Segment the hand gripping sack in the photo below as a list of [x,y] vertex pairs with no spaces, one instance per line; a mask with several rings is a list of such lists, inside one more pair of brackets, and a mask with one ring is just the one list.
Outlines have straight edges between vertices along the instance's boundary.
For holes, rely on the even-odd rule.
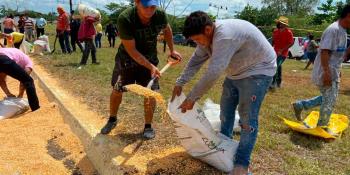
[[20,98],[16,98],[10,97],[12,98],[5,98],[4,100],[0,101],[0,120],[16,116],[22,114],[28,110],[29,110],[29,105],[27,100]]
[[181,104],[187,97],[183,94],[179,95],[181,96],[175,98],[173,102],[169,103],[168,108],[168,112],[170,116],[175,122],[175,129],[181,144],[188,153],[195,158],[207,163],[216,168],[224,172],[228,172],[232,171],[233,167],[233,163],[236,151],[238,146],[238,142],[231,139],[221,134],[217,134],[212,127],[210,123],[201,109],[197,103],[195,104],[193,109],[183,114],[178,108]]

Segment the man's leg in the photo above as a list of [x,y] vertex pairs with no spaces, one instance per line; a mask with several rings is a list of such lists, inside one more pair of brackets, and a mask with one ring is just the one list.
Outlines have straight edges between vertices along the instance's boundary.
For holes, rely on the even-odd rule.
[[277,59],[278,68],[277,71],[276,83],[277,87],[280,87],[282,82],[282,65],[285,60],[285,57],[281,56],[280,55]]
[[322,103],[320,109],[320,115],[319,120],[317,126],[322,126],[320,127],[327,126],[328,126],[329,120],[331,115],[334,108],[335,103],[338,95],[339,85],[337,82],[332,82],[332,86],[330,87],[321,87],[320,90],[322,94],[323,98]]
[[0,71],[12,77],[21,82],[24,86],[26,90],[29,103],[31,110],[34,111],[40,108],[39,101],[37,96],[34,82],[32,78],[26,73],[24,69],[23,69],[19,66],[12,60],[6,56],[0,56]]
[[107,123],[101,130],[101,134],[106,134],[110,133],[110,131],[116,127],[117,123],[117,115],[119,108],[120,105],[122,101],[122,92],[118,90],[114,89],[113,89],[111,94],[110,97],[110,115]]
[[38,27],[36,30],[36,34],[37,38],[36,36],[37,40],[40,36],[41,31]]
[[66,53],[67,52],[64,41],[64,35],[63,34],[59,34],[58,36],[59,40],[60,48],[61,46],[62,53]]
[[64,31],[64,42],[67,52],[70,53],[72,52],[70,47],[69,36],[69,32],[68,31]]
[[244,79],[238,80],[234,80],[234,85],[238,87],[239,95],[239,106],[238,108],[240,117],[241,127],[242,127],[239,145],[237,150],[235,162],[235,170],[240,172],[243,170],[247,172],[250,164],[250,157],[256,142],[258,131],[258,126],[259,114],[260,108],[265,96],[267,89],[271,83],[272,77],[267,76],[263,75],[256,75]]
[[108,39],[109,45],[111,48],[112,46],[111,40],[112,42],[112,37],[108,35]]
[[114,49],[115,46],[116,36],[112,36],[112,38],[113,44],[112,45]]
[[76,39],[76,43],[80,49],[83,54],[84,49],[81,43],[77,40]]
[[71,36],[71,41],[72,51],[75,52],[76,50],[76,44],[77,40],[72,34]]
[[98,39],[99,44],[99,48],[103,47],[102,46],[102,33],[99,33],[99,41]]
[[81,65],[85,65],[87,64],[88,56],[89,58],[90,49],[90,45],[88,40],[83,41],[85,42],[85,46],[84,51],[82,55],[82,58],[80,63]]
[[235,120],[235,113],[238,103],[239,96],[238,91],[238,89],[233,85],[232,80],[226,78],[224,82],[220,105],[220,111],[221,129],[221,133],[230,138],[232,138],[234,122]]
[[311,99],[295,101],[297,102],[293,103],[292,104],[294,110],[295,116],[297,119],[297,120],[301,121],[301,113],[303,110],[307,110],[321,105],[323,96],[318,96],[311,98]]
[[96,57],[96,48],[94,44],[92,39],[91,38],[90,45],[91,50],[92,62],[94,64],[98,64]]
[[98,47],[98,34],[96,34],[95,39],[95,46]]
[[[111,85],[112,83],[113,88],[112,92],[110,96],[110,115],[108,121],[105,126],[101,129],[101,134],[106,134],[110,133],[110,131],[116,127],[117,123],[117,115],[119,108],[120,105],[122,101],[122,94],[124,90],[123,87],[124,85],[134,83],[132,80],[133,80],[133,72],[131,71],[122,70],[121,66],[119,62],[116,62],[112,76],[112,80]],[[130,75],[127,77],[123,76],[125,75]]]

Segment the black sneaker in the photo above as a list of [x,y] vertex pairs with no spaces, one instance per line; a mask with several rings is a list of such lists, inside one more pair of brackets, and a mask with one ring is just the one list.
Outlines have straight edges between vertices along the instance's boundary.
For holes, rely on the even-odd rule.
[[153,139],[155,136],[155,132],[153,128],[144,128],[143,135],[144,138],[147,139]]
[[301,121],[301,115],[302,109],[298,108],[296,103],[292,103],[292,105],[296,119],[299,121]]
[[104,134],[105,135],[110,133],[112,129],[114,129],[116,127],[117,123],[117,119],[115,119],[109,118],[108,122],[107,123],[101,130],[101,134]]

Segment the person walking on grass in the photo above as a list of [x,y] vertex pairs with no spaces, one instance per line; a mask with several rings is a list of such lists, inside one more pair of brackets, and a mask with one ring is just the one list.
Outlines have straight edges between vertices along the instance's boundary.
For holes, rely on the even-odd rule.
[[309,40],[309,41],[307,45],[306,52],[307,56],[309,60],[305,68],[304,68],[305,70],[309,68],[308,67],[312,64],[313,64],[317,54],[318,45],[314,39],[314,36],[310,34],[309,36],[308,34]]
[[69,41],[70,23],[68,14],[65,11],[62,6],[58,6],[57,9],[57,11],[59,15],[57,19],[57,21],[56,30],[62,52],[62,53],[66,54],[67,53],[71,53],[71,50]]
[[[317,106],[320,106],[319,120],[318,121],[317,126],[323,129],[332,135],[335,135],[333,131],[328,127],[330,117],[333,111],[336,100],[338,96],[339,90],[340,75],[341,65],[346,55],[347,43],[347,34],[346,30],[350,28],[350,5],[346,5],[342,10],[339,20],[333,23],[323,32],[320,43],[319,47],[319,51],[316,57],[312,74],[312,80],[317,87],[319,88],[321,95],[305,100],[300,100],[293,103],[292,104],[296,118],[301,121],[301,114],[303,110],[307,110]],[[311,128],[305,122],[304,124],[306,128]]]
[[288,18],[281,16],[279,19],[275,20],[277,28],[273,31],[273,37],[272,39],[273,43],[272,42],[275,51],[277,55],[277,71],[273,79],[270,89],[273,90],[277,87],[279,88],[281,87],[282,79],[282,65],[286,58],[288,57],[289,49],[294,43],[294,40],[292,31],[288,28],[289,24],[288,22]]
[[80,26],[78,34],[78,39],[80,42],[84,42],[84,50],[80,64],[82,66],[86,65],[90,53],[91,51],[92,63],[93,64],[99,64],[101,63],[97,62],[96,55],[96,48],[94,44],[94,37],[96,33],[95,27],[94,26],[94,22],[95,22],[99,21],[99,17],[85,16],[87,17],[84,17]]
[[[4,28],[4,32],[5,34],[9,34],[13,32],[14,32],[15,26],[15,22],[13,18],[14,18],[12,14],[9,15],[5,18],[3,22]],[[5,38],[4,40],[4,44],[6,47],[7,43],[7,41]]]
[[36,35],[37,39],[41,36],[44,35],[45,35],[45,28],[47,24],[47,21],[42,17],[41,17],[36,20],[36,24],[35,24],[37,36]]
[[182,93],[183,86],[188,83],[206,62],[209,61],[208,66],[204,74],[191,90],[186,99],[179,107],[183,113],[192,109],[196,101],[203,97],[224,73],[226,76],[223,85],[221,100],[220,104],[221,108],[220,116],[221,122],[221,133],[230,138],[232,138],[235,116],[235,112],[238,107],[240,117],[240,123],[242,128],[240,140],[234,163],[235,167],[232,173],[235,175],[247,175],[250,163],[250,159],[258,134],[259,111],[265,95],[274,75],[276,71],[276,55],[271,45],[265,37],[257,27],[247,21],[236,19],[218,20],[214,22],[211,19],[205,12],[197,11],[190,14],[185,20],[183,34],[188,39],[192,39],[197,45],[197,47],[181,75],[177,80],[173,90],[172,101]]
[[24,24],[25,18],[23,14],[22,13],[19,17],[18,24],[18,26],[17,26],[19,30],[19,32],[24,34]]
[[70,30],[71,41],[72,51],[75,52],[76,50],[76,46],[77,44],[79,48],[82,53],[83,53],[83,49],[84,50],[82,45],[78,39],[78,34],[80,26],[80,18],[79,18],[75,16],[74,17],[74,12],[72,9],[71,14],[72,14],[71,18],[71,22],[70,24],[71,32]]
[[109,46],[113,48],[115,47],[115,42],[117,34],[118,36],[118,31],[116,27],[111,20],[108,25],[106,27],[105,34],[108,38],[109,44]]
[[[106,125],[101,130],[101,134],[108,134],[117,124],[117,113],[122,100],[123,90],[123,86],[136,83],[142,86],[146,87],[152,77],[160,77],[160,72],[157,67],[159,61],[157,55],[157,36],[160,31],[164,29],[166,40],[168,44],[171,56],[181,60],[182,58],[180,54],[174,50],[173,45],[172,30],[168,22],[166,13],[158,8],[159,2],[158,0],[135,0],[135,6],[128,8],[121,13],[118,19],[118,28],[122,44],[119,47],[115,60],[115,66],[112,77],[112,85],[113,89],[110,98],[110,116]],[[151,139],[155,137],[155,132],[151,125],[153,118],[156,103],[154,98],[145,98],[144,100],[145,124],[143,134],[144,139]],[[151,88],[153,91],[158,91],[160,87],[158,81],[156,80]]]
[[32,19],[30,19],[27,15],[24,22],[25,36],[25,37],[28,42],[33,42],[34,38],[34,23]]
[[6,75],[10,76],[19,81],[20,81],[20,86],[18,98],[23,98],[24,90],[26,90],[27,96],[31,110],[34,111],[40,108],[39,101],[37,96],[34,82],[30,75],[33,69],[33,64],[29,57],[19,50],[15,48],[0,48],[0,85],[2,90],[3,90],[7,97],[17,97],[11,93],[7,86],[6,81]]
[[101,48],[103,46],[101,46],[102,44],[101,39],[102,41],[103,30],[102,26],[100,22],[98,22],[98,24],[96,26],[96,31],[95,44],[97,48]]

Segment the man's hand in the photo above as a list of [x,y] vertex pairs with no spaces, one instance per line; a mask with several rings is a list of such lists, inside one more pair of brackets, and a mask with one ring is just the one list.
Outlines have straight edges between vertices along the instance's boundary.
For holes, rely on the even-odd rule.
[[176,64],[182,61],[183,58],[182,58],[181,54],[176,51],[172,51],[169,56],[177,60],[175,61],[177,62],[173,62]]
[[176,96],[180,96],[182,91],[182,86],[175,86],[173,90],[172,95],[171,102],[173,102],[173,100],[174,100]]
[[187,99],[180,105],[179,110],[180,108],[182,113],[186,113],[187,110],[192,110],[195,103],[194,101]]
[[152,64],[151,67],[150,72],[151,70],[151,76],[153,77],[160,78],[161,74],[158,68]]
[[332,83],[331,74],[329,70],[328,71],[324,71],[323,78],[323,86],[328,87],[332,86]]

